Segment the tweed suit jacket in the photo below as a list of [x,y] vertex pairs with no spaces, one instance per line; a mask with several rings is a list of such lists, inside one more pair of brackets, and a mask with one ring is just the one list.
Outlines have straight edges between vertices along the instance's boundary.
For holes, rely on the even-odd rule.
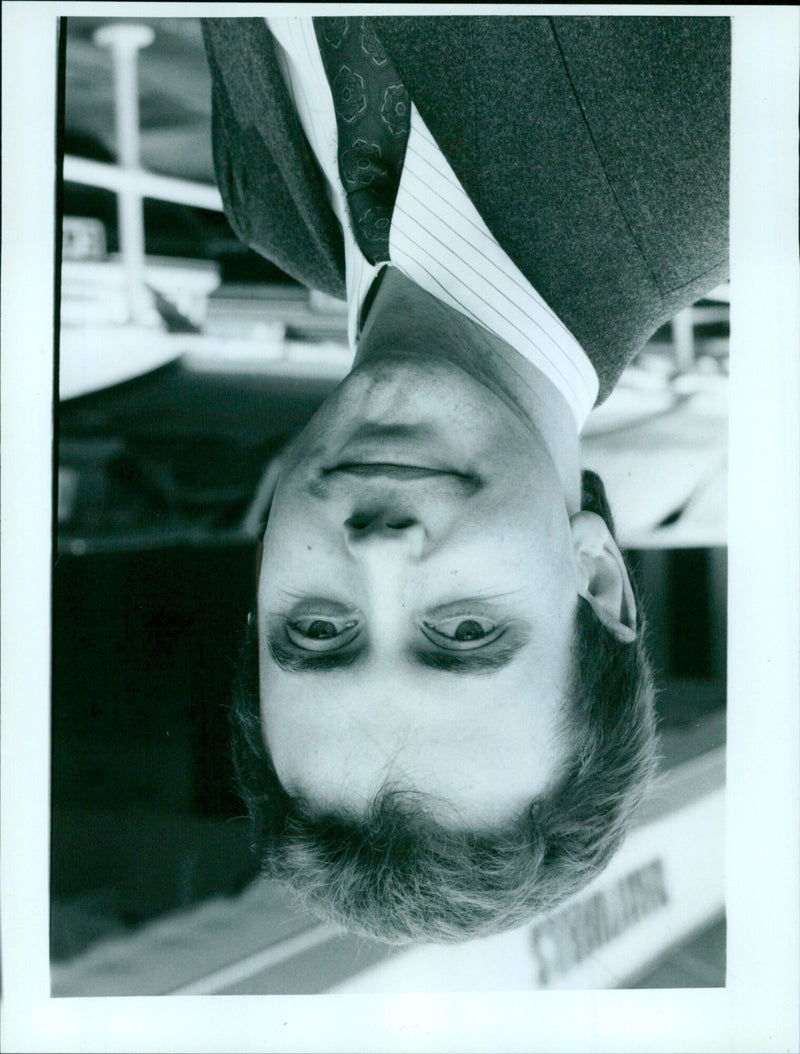
[[[625,365],[659,326],[728,276],[730,25],[728,18],[634,17],[448,16],[444,17],[379,17],[371,20],[427,126],[498,243],[584,347],[599,376],[598,403],[608,396]],[[202,24],[212,78],[213,138],[215,168],[227,215],[236,235],[302,283],[342,298],[346,295],[342,230],[327,200],[324,178],[305,138],[278,68],[272,37],[263,19],[210,19]]]

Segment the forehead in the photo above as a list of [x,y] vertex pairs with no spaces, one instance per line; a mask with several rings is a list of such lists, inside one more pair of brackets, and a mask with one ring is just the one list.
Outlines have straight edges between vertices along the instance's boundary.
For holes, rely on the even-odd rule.
[[458,816],[466,824],[495,824],[516,816],[553,781],[567,752],[562,730],[569,670],[569,647],[543,653],[533,644],[507,668],[487,676],[459,676],[390,662],[335,672],[297,675],[279,669],[262,656],[261,688],[262,731],[278,775],[287,790],[300,794],[316,805],[364,808],[387,782],[431,796],[443,820]]

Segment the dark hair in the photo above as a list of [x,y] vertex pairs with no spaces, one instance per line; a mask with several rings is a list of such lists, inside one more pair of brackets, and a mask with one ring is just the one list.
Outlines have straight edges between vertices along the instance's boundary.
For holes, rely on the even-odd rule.
[[[640,631],[634,643],[621,643],[603,628],[586,601],[579,599],[574,623],[572,665],[565,726],[568,742],[574,746],[553,789],[536,799],[516,821],[492,833],[453,829],[436,822],[422,794],[385,786],[363,815],[313,811],[304,799],[289,795],[280,783],[263,740],[260,716],[256,618],[251,618],[241,653],[233,706],[233,750],[239,788],[254,824],[254,842],[265,874],[290,886],[311,912],[362,936],[395,944],[417,941],[459,942],[516,927],[578,891],[603,869],[622,841],[632,815],[643,796],[653,772],[655,734],[652,678]],[[582,506],[603,516],[613,533],[613,522],[600,478],[584,471]]]

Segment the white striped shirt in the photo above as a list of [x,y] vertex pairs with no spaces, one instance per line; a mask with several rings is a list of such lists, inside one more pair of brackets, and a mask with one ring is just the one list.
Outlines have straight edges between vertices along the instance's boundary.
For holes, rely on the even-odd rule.
[[[422,288],[499,337],[537,367],[557,388],[570,406],[579,432],[596,400],[599,378],[580,344],[504,252],[483,221],[412,103],[410,132],[400,184],[391,221],[389,250],[391,263]],[[331,93],[310,16],[265,19],[279,46],[276,50],[280,67],[306,136],[327,181],[329,198],[344,231],[349,340],[354,351],[357,344],[360,310],[369,288],[384,264],[372,266],[361,253],[351,227],[351,219],[338,168],[336,120]]]

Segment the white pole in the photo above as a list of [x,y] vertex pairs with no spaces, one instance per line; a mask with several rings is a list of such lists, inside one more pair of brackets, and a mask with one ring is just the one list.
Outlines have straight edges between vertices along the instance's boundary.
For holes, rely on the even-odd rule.
[[111,190],[117,193],[132,184],[134,190],[142,196],[169,203],[186,205],[210,211],[223,212],[221,197],[215,186],[161,175],[139,169],[132,172],[123,171],[119,166],[66,154],[64,158],[64,177],[66,181]]
[[[94,36],[95,44],[111,49],[114,75],[116,136],[119,167],[128,172],[140,171],[139,124],[137,62],[139,49],[149,46],[154,38],[153,30],[145,25],[133,23],[112,23],[97,30]],[[134,324],[148,324],[154,322],[155,312],[145,285],[145,256],[143,211],[142,198],[132,180],[121,187],[117,195],[119,224],[120,251],[126,274],[129,318]]]

